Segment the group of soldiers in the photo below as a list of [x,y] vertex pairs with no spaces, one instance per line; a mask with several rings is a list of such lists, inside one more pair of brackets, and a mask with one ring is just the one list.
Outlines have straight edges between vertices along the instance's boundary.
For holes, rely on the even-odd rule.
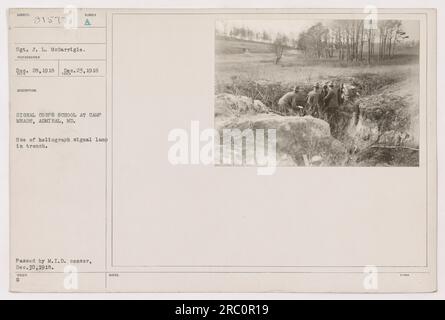
[[293,91],[286,93],[278,102],[279,111],[287,115],[297,115],[304,116],[308,115],[325,120],[332,126],[335,122],[339,107],[344,103],[343,85],[338,86],[333,82],[329,82],[322,86],[318,83],[314,84],[312,90],[307,95],[300,86],[296,86]]

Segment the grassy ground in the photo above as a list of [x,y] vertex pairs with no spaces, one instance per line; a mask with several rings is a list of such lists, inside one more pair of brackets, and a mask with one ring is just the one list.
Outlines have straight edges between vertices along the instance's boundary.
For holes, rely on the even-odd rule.
[[[382,64],[375,64],[370,66],[365,63],[348,63],[340,61],[336,59],[322,60],[305,58],[302,53],[297,50],[287,49],[284,53],[283,57],[278,65],[274,64],[275,57],[272,46],[273,45],[253,42],[234,40],[217,40],[216,47],[216,79],[217,83],[228,83],[232,81],[233,77],[239,77],[254,81],[263,80],[288,84],[300,83],[299,84],[318,82],[340,77],[348,78],[360,73],[387,74],[391,74],[402,75],[407,78],[416,75],[418,68],[417,64],[418,60],[417,56],[405,54],[398,56],[391,60],[386,61]],[[244,49],[248,50],[244,54]]]

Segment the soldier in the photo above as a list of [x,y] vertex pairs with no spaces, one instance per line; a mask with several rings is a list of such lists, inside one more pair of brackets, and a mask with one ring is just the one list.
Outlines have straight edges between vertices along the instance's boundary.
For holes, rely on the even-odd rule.
[[331,128],[331,132],[334,133],[336,128],[337,114],[339,106],[339,102],[338,89],[335,89],[335,85],[332,81],[329,85],[329,89],[328,93],[324,99],[325,109],[326,114],[328,123],[329,123]]
[[287,114],[288,112],[290,113],[295,112],[300,115],[302,115],[303,110],[302,105],[304,105],[305,99],[304,94],[301,90],[299,86],[296,86],[293,91],[287,93],[279,100],[278,104],[280,111]]
[[339,105],[343,105],[344,101],[345,101],[346,91],[345,85],[342,83],[339,88],[338,91],[338,97]]
[[320,117],[320,86],[317,82],[313,87],[313,90],[308,94],[307,103],[307,110],[306,114],[316,117]]
[[319,101],[320,109],[320,118],[327,121],[327,119],[325,111],[325,106],[324,99],[327,95],[329,90],[328,89],[328,83],[325,83],[320,93]]

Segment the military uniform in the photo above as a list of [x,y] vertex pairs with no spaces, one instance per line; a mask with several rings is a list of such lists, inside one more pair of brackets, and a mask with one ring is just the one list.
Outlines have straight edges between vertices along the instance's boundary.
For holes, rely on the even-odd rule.
[[325,108],[328,113],[332,112],[338,109],[339,105],[339,103],[338,90],[334,89],[335,88],[330,88],[325,98],[324,97]]
[[292,91],[287,93],[279,100],[278,104],[280,111],[286,113],[290,110],[292,110],[298,112],[298,106],[300,106],[304,104],[305,99],[303,95],[301,93]]
[[328,94],[328,90],[327,86],[324,86],[320,93],[319,99],[320,111],[320,118],[324,120],[327,120],[326,112],[325,108],[326,110],[324,99],[327,95]]
[[307,103],[307,114],[310,115],[317,117],[320,115],[320,93],[315,90],[313,90],[308,94]]
[[337,118],[337,114],[339,106],[339,100],[338,89],[333,88],[335,87],[330,87],[329,91],[324,99],[326,116],[327,117],[327,121],[330,125],[332,135],[336,132],[337,123],[338,119]]

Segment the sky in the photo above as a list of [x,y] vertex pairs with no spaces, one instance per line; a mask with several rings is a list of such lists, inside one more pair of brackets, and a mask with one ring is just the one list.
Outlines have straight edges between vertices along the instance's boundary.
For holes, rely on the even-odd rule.
[[[271,34],[283,33],[296,39],[300,33],[306,30],[310,27],[320,22],[326,25],[333,20],[330,20],[319,20],[271,20],[246,20],[225,20],[217,21],[217,25],[218,30],[224,30],[224,25],[229,29],[233,27],[247,27],[256,32],[266,31]],[[420,23],[416,20],[402,20],[402,29],[409,35],[410,40],[420,40]]]
[[403,20],[402,23],[403,30],[409,35],[410,39],[413,40],[420,40],[420,22],[416,20]]

